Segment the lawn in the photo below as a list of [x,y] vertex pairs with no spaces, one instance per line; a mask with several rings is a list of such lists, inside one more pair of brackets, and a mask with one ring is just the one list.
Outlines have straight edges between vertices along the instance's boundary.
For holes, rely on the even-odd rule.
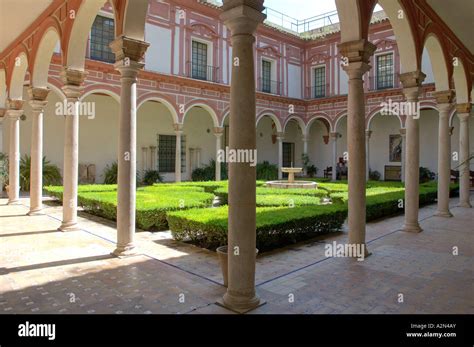
[[[158,231],[170,229],[175,239],[188,242],[211,249],[227,243],[228,195],[228,181],[214,182],[203,182],[164,183],[137,188],[136,211],[136,223],[138,228],[145,230]],[[300,189],[284,189],[266,188],[263,181],[256,181],[257,247],[262,251],[269,250],[327,233],[339,231],[347,217],[348,195],[348,182],[320,182],[318,190]],[[399,182],[388,182],[368,181],[366,192],[366,217],[367,221],[403,213],[404,186]],[[79,185],[78,190],[78,202],[86,212],[116,221],[117,185]],[[432,203],[436,200],[437,190],[436,182],[420,183],[420,205]],[[44,189],[51,195],[61,200],[62,196],[62,186],[49,186]],[[215,196],[219,198],[222,207],[211,207]],[[451,185],[452,194],[456,193],[457,185]],[[326,204],[329,198],[333,204]]]

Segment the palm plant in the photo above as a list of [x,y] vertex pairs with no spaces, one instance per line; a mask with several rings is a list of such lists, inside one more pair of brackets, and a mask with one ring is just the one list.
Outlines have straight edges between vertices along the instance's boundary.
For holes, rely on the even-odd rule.
[[[46,160],[46,157],[43,157],[42,163],[43,169],[42,173],[43,181],[43,186],[54,185],[59,185],[62,183],[62,179],[61,174],[59,168],[55,165],[50,163],[50,161]],[[30,186],[30,179],[31,157],[26,154],[20,159],[20,189],[24,191],[29,190]]]

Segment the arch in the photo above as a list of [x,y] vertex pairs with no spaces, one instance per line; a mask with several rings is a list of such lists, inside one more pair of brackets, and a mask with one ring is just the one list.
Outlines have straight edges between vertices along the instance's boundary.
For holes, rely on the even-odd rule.
[[114,11],[115,23],[115,34],[117,38],[122,35],[140,41],[144,41],[145,37],[145,26],[148,10],[149,0],[135,0],[131,1],[119,0],[112,0],[110,2]]
[[457,64],[454,65],[453,70],[453,78],[456,95],[456,102],[459,104],[465,103],[469,103],[470,99],[470,90],[469,86],[468,75],[466,72],[465,66],[469,66],[464,64],[464,57],[460,55],[457,59]]
[[230,109],[228,108],[222,113],[221,118],[221,125],[219,126],[224,127],[226,119],[227,119],[228,116],[229,118],[230,113]]
[[107,0],[97,0],[93,1],[83,1],[79,3],[77,1],[73,4],[71,4],[71,10],[77,9],[75,18],[65,32],[62,44],[64,56],[64,60],[63,63],[66,67],[78,70],[84,70],[84,66],[85,62],[87,41],[89,37],[89,33],[93,23],[99,11],[105,4]]
[[436,101],[420,101],[420,111],[424,109],[432,109],[437,111],[438,112],[439,112]]
[[216,113],[213,108],[202,100],[194,100],[186,105],[184,115],[183,113],[182,122],[180,123],[184,124],[185,119],[189,111],[194,107],[200,107],[206,110],[210,115],[212,119],[214,126],[215,127],[219,127],[219,121]]
[[345,117],[347,118],[347,111],[345,110],[337,115],[334,124],[334,132],[337,132],[338,130],[338,126],[341,120]]
[[[366,130],[370,130],[371,124],[373,119],[378,115],[380,115],[380,111],[381,111],[383,107],[381,106],[379,107],[378,107],[369,113],[366,123]],[[396,114],[395,115],[399,120],[400,124],[400,128],[403,128],[404,126],[404,122],[401,117],[400,115]]]
[[362,30],[362,19],[361,13],[359,10],[359,2],[356,0],[336,0],[336,4],[338,16],[340,21],[341,42],[347,42],[359,40],[364,38]]
[[120,94],[119,96],[120,91],[112,87],[110,87],[106,85],[90,85],[85,88],[85,89],[81,97],[80,96],[80,101],[83,101],[87,97],[94,94],[105,94],[111,97],[115,100],[120,104]]
[[296,115],[290,115],[284,122],[283,128],[283,132],[286,132],[286,128],[289,123],[289,122],[293,120],[297,122],[302,132],[303,137],[304,136],[307,134],[306,131],[306,127],[305,123],[303,119]]
[[57,44],[60,40],[60,35],[57,28],[53,26],[51,26],[46,29],[39,42],[36,51],[32,68],[32,72],[31,83],[33,87],[46,87],[48,82],[48,78],[49,68],[54,51]]
[[256,123],[256,127],[257,127],[260,120],[265,116],[267,116],[271,118],[275,124],[276,127],[278,132],[282,132],[282,127],[281,123],[279,119],[272,111],[268,110],[262,110],[257,116]]
[[50,82],[48,82],[47,87],[53,92],[63,101],[67,98],[66,97],[62,90],[57,85]]
[[9,85],[7,82],[8,92],[8,99],[23,99],[23,90],[25,78],[28,68],[29,61],[27,53],[22,49],[18,54],[12,55],[12,62],[11,66],[13,69],[11,73],[10,78]]
[[450,89],[450,85],[449,70],[446,63],[447,62],[444,49],[438,37],[435,33],[431,32],[425,37],[424,45],[428,52],[430,58],[435,84],[436,91],[444,91]]
[[177,124],[180,123],[179,120],[178,113],[174,105],[174,101],[170,100],[167,99],[166,96],[156,93],[151,92],[153,93],[148,93],[140,96],[137,100],[137,112],[142,105],[148,101],[155,101],[163,104],[169,111],[172,117],[173,121],[173,123]]
[[1,69],[0,72],[0,108],[5,108],[5,104],[7,96],[6,76],[6,72],[5,69]]
[[317,113],[312,116],[311,117],[306,126],[306,134],[309,134],[309,132],[313,124],[316,120],[322,121],[326,126],[329,133],[333,131],[333,125],[331,120],[329,116],[325,113]]
[[[378,0],[378,2],[385,12],[389,19],[394,32],[400,57],[400,73],[405,73],[419,70],[421,65],[421,51],[418,38],[416,35],[416,21],[412,16],[411,12],[407,11],[401,0]],[[401,13],[405,14],[400,18],[399,14]]]

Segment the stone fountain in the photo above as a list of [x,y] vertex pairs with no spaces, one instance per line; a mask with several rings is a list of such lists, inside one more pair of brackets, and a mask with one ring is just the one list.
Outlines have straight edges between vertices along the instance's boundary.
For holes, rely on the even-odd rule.
[[288,180],[286,181],[281,180],[275,181],[270,181],[266,182],[266,186],[272,188],[290,189],[294,188],[313,189],[317,189],[317,183],[310,181],[295,181],[294,177],[295,173],[299,173],[303,170],[302,168],[288,167],[284,167],[280,169],[284,173],[288,173]]

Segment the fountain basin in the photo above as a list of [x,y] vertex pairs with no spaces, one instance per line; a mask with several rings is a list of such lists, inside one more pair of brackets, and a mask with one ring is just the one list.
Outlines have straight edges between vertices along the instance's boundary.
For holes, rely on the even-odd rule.
[[308,181],[297,181],[291,182],[280,180],[276,181],[269,181],[265,183],[266,187],[272,188],[289,189],[317,189],[317,184],[316,182]]

